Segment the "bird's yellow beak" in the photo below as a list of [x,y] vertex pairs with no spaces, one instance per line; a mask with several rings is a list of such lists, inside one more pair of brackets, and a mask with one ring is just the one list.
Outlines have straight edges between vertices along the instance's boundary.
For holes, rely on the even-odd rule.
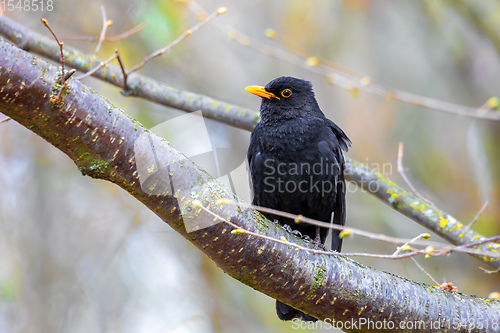
[[281,99],[274,94],[265,90],[265,87],[259,86],[249,86],[245,88],[246,91],[263,98],[272,99],[270,98],[275,98],[279,100]]

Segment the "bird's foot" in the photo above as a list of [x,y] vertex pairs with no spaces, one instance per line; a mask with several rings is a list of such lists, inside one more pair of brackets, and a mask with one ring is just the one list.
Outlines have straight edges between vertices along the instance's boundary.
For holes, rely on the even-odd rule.
[[292,234],[297,236],[301,238],[303,238],[301,232],[297,230],[293,230],[290,226],[291,225],[285,224],[283,226],[285,230]]
[[321,249],[322,251],[326,251],[328,250],[323,243],[322,244],[320,240],[314,240],[313,243],[315,246],[315,250]]
[[316,250],[320,249],[324,251],[327,251],[326,247],[321,243],[321,239],[317,237],[314,239],[313,239],[309,236],[308,235],[304,235],[302,238],[307,241],[308,241],[314,245],[314,249]]
[[302,238],[307,241],[312,243],[314,242],[312,238],[310,236],[306,235],[305,234]]

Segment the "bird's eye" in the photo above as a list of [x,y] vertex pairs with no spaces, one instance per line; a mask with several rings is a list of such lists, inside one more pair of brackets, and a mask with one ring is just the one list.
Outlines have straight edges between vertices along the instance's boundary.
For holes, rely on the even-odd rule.
[[285,98],[289,98],[292,94],[292,91],[289,89],[285,89],[281,92],[281,96]]

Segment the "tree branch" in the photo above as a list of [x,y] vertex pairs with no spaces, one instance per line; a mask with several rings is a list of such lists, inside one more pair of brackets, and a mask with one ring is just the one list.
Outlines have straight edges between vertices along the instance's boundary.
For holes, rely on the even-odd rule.
[[[391,207],[409,218],[427,228],[455,245],[461,245],[487,238],[472,230],[468,230],[457,220],[449,214],[409,193],[379,173],[350,158],[346,157],[346,179],[353,182],[369,193],[374,195]],[[257,112],[226,103],[226,102],[190,92],[178,90],[174,88],[133,72],[127,80],[130,85],[131,95],[143,98],[160,104],[189,112],[201,110],[205,117],[217,120],[235,127],[252,130],[260,118]],[[0,16],[0,34],[24,49],[35,52],[56,61],[60,60],[59,46],[53,41],[31,30],[4,16]],[[102,60],[65,46],[64,51],[67,64],[80,70],[89,71],[101,64]],[[122,76],[122,69],[118,66],[107,64],[104,68],[92,75],[117,86],[121,85],[113,78]],[[488,242],[476,247],[477,249],[492,252],[500,252],[500,244],[493,242]],[[491,257],[475,255],[476,258],[495,268],[500,268],[500,259]]]
[[[345,175],[346,179],[355,183],[362,189],[374,195],[383,202],[407,217],[439,235],[454,245],[462,245],[472,243],[478,240],[486,239],[485,237],[472,230],[468,229],[460,222],[452,216],[444,211],[405,190],[381,174],[361,163],[346,157],[346,162]],[[471,254],[471,255],[493,267],[500,267],[500,258],[489,257]],[[488,242],[474,247],[481,250],[497,252],[500,251],[500,244],[493,242]]]
[[[131,73],[127,78],[127,84],[129,88],[125,93],[126,95],[139,97],[156,103],[188,112],[202,110],[204,117],[220,121],[242,129],[251,130],[257,123],[259,119],[258,113],[218,100],[194,93],[179,90],[137,73]],[[60,60],[59,48],[53,40],[25,27],[5,16],[0,16],[0,35],[11,41],[24,50],[36,53],[56,61]],[[67,65],[83,72],[87,72],[99,66],[103,61],[92,55],[86,54],[65,45],[64,54]],[[92,75],[111,84],[122,88],[115,78],[122,77],[122,70],[119,66],[108,64]]]
[[[0,42],[0,111],[34,132],[68,155],[84,175],[113,182],[142,202],[173,228],[207,255],[232,277],[268,295],[323,319],[333,318],[337,321],[365,318],[375,321],[389,320],[395,327],[410,320],[419,320],[427,324],[445,319],[458,321],[449,325],[497,318],[500,314],[500,303],[467,295],[440,290],[361,265],[350,259],[337,256],[333,257],[294,250],[289,245],[272,242],[246,235],[232,234],[233,227],[214,221],[207,228],[200,228],[201,224],[210,220],[197,205],[192,204],[194,200],[214,210],[242,229],[279,239],[285,236],[293,242],[309,248],[313,245],[289,234],[278,225],[265,219],[258,212],[248,209],[227,209],[228,205],[215,205],[218,200],[235,200],[234,195],[168,144],[73,78],[68,80],[69,93],[64,96],[64,104],[54,103],[51,97],[57,89],[57,79],[60,74],[57,68],[1,40]],[[154,164],[160,176],[147,185],[141,183],[138,159],[149,153],[148,141],[156,148]],[[360,327],[349,331],[366,332],[367,328]],[[454,332],[470,332],[464,326]],[[442,321],[444,331],[448,331],[446,321]],[[196,225],[188,226],[193,220]]]

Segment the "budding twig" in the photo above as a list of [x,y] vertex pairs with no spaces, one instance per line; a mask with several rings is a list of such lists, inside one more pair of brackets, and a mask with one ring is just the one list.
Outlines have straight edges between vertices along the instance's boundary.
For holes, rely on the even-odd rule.
[[[396,89],[392,89],[376,83],[372,83],[370,78],[359,74],[351,70],[328,61],[319,57],[313,56],[308,52],[302,50],[288,41],[285,40],[275,32],[272,36],[285,47],[291,51],[291,53],[303,59],[311,71],[317,66],[320,74],[327,75],[328,83],[339,85],[348,90],[355,96],[359,96],[359,90],[363,90],[372,93],[391,99],[414,105],[442,111],[453,114],[483,119],[500,120],[498,114],[486,111],[481,107],[477,108],[460,105],[439,100],[419,95]],[[498,107],[498,98],[492,97],[487,101],[488,110],[496,110]]]
[[[345,226],[323,222],[302,216],[273,209],[230,200],[221,200],[218,204],[226,204],[235,205],[246,208],[254,209],[262,212],[284,217],[293,220],[297,223],[305,223],[321,227],[342,231],[346,236],[350,234],[355,234],[372,239],[386,242],[396,244],[412,243],[417,245],[430,246],[437,249],[431,253],[427,249],[423,250],[418,250],[410,248],[411,251],[415,251],[430,256],[435,256],[448,254],[452,252],[457,252],[480,255],[491,257],[493,258],[500,257],[500,253],[496,253],[469,248],[471,247],[500,239],[500,235],[475,241],[471,243],[455,246],[443,243],[417,239],[418,238],[408,239],[393,237],[381,234],[374,233],[363,230]],[[422,238],[426,239],[428,234],[423,233]]]
[[494,236],[477,240],[476,241],[461,245],[457,246],[457,248],[466,248],[473,247],[481,245],[485,243],[492,242],[498,242],[496,241],[500,240],[500,235],[495,235],[497,236]]
[[443,290],[451,291],[454,292],[458,292],[457,287],[453,286],[454,285],[450,282],[445,282],[441,284],[436,280],[412,257],[411,259],[413,260],[413,261],[421,271],[425,273],[434,283],[437,287]]
[[[117,57],[117,59],[119,63],[122,73],[123,77],[123,87],[122,85],[123,91],[127,91],[128,89],[127,82],[128,74],[126,71],[120,56],[119,57],[118,51],[116,48],[115,50]],[[116,79],[117,78],[113,77],[115,80],[116,82]],[[118,85],[120,84],[117,81]]]
[[[267,30],[266,35],[270,38],[275,39],[286,48],[286,51],[252,39],[242,32],[237,30],[230,26],[217,23],[213,25],[233,40],[247,47],[250,47],[258,52],[293,65],[316,73],[325,76],[328,82],[342,87],[350,92],[354,96],[358,96],[360,90],[372,93],[392,100],[396,100],[413,105],[424,107],[457,115],[481,119],[487,119],[496,121],[500,121],[500,113],[488,111],[475,107],[466,106],[426,97],[400,90],[390,88],[372,81],[368,76],[359,74],[351,70],[316,56],[314,56],[280,37],[275,30]],[[202,12],[201,6],[193,0],[187,2],[190,9],[196,12]],[[493,105],[492,109],[498,108],[498,98],[493,98],[489,104]]]
[[300,250],[315,254],[322,254],[332,256],[357,257],[365,257],[396,260],[415,256],[424,253],[421,251],[414,251],[403,254],[395,255],[374,254],[366,253],[341,253],[334,251],[327,251],[305,247],[289,241],[284,237],[277,239],[250,231],[242,228],[230,221],[213,212],[204,206],[199,201],[195,201],[193,204],[223,222],[226,223],[235,228],[230,232],[233,234],[246,234],[281,244],[287,245],[295,248],[295,252]]
[[110,57],[104,61],[100,63],[100,65],[85,73],[75,78],[76,79],[80,80],[84,78],[92,75],[98,71],[99,69],[103,68],[103,67],[114,59],[117,58],[118,54],[118,50],[116,49],[115,48],[115,53]]
[[307,50],[300,47],[294,44],[282,36],[275,30],[271,29],[267,29],[265,32],[266,37],[277,41],[286,48],[292,53],[306,60],[306,64],[310,67],[318,66],[322,64],[353,76],[356,75],[360,76],[360,75],[349,69],[345,67],[341,66],[329,61],[317,57],[312,54]]
[[146,22],[143,22],[133,28],[120,34],[110,37],[103,39],[106,41],[112,41],[112,42],[121,40],[126,38],[138,32],[143,29],[146,25]]
[[[428,246],[423,250],[409,248],[407,253],[402,254],[396,253],[391,255],[360,253],[340,253],[335,255],[340,255],[352,257],[357,256],[396,260],[411,257],[422,254],[427,256],[425,257],[444,255],[454,251],[468,253],[471,251],[476,254],[488,255],[495,258],[498,255],[478,250],[452,246],[435,242],[424,242],[427,244],[433,244],[440,249],[435,251],[434,246]],[[343,226],[333,225],[304,217],[300,215],[296,215],[256,206],[224,199],[220,200],[219,204],[234,204],[259,210],[268,210],[267,212],[276,215],[294,219],[299,222],[317,225],[328,228],[343,230],[348,230],[361,235],[372,234],[372,233],[360,230],[349,228],[348,229]],[[236,234],[243,233],[275,241],[271,237],[260,235],[244,229],[211,211],[197,202],[197,207],[201,208],[213,216],[222,221],[227,223],[238,230],[231,232]],[[397,243],[403,243],[418,242],[418,238],[429,238],[428,234],[423,234],[410,240],[400,239],[383,235],[374,234],[376,239]],[[331,254],[332,252],[317,250],[312,250],[308,248],[303,248],[297,245],[298,250],[306,250],[312,253]],[[278,242],[283,243],[287,239]],[[292,243],[286,242],[287,246]]]
[[67,87],[65,75],[65,71],[64,67],[65,59],[63,51],[63,42],[60,42],[57,36],[50,26],[48,22],[45,18],[42,18],[41,21],[48,29],[51,33],[59,46],[60,50],[60,58],[62,70],[61,75],[61,88],[57,97],[56,101],[60,100],[64,89]]
[[101,10],[103,21],[103,25],[99,39],[98,43],[95,50],[94,54],[97,54],[105,38],[106,32],[108,27],[112,25],[112,21],[107,19],[107,17],[104,5],[101,5]]
[[425,239],[429,239],[430,237],[431,236],[427,233],[423,233],[415,237],[409,241],[405,243],[401,246],[397,248],[397,249],[393,254],[393,255],[397,255],[398,254],[402,251],[406,250],[409,246],[409,244],[410,244],[418,240],[423,238]]
[[[138,25],[120,34],[104,38],[102,42],[107,41],[113,42],[121,40],[126,38],[138,32],[143,29],[146,25],[146,22],[143,22]],[[67,40],[74,40],[91,42],[98,41],[100,37],[92,36],[81,36],[63,35],[58,36],[62,39]]]
[[418,268],[423,272],[434,282],[436,286],[440,286],[440,285],[426,270],[413,258],[411,258]]
[[399,145],[398,150],[397,167],[398,171],[406,183],[410,188],[415,195],[430,204],[433,204],[430,200],[426,198],[417,191],[408,178],[405,173],[403,165],[403,156],[404,146],[403,142],[400,142]]
[[489,203],[487,200],[480,209],[475,216],[469,223],[466,227],[465,225],[464,231],[468,230],[478,219],[483,212],[485,210]]
[[148,56],[144,58],[142,62],[135,66],[131,68],[128,72],[128,74],[136,71],[140,69],[149,61],[156,57],[160,56],[169,51],[176,45],[183,40],[189,36],[194,32],[212,20],[216,17],[226,12],[226,7],[221,7],[216,11],[205,18],[190,29],[187,30],[177,38],[166,46],[154,52]]

